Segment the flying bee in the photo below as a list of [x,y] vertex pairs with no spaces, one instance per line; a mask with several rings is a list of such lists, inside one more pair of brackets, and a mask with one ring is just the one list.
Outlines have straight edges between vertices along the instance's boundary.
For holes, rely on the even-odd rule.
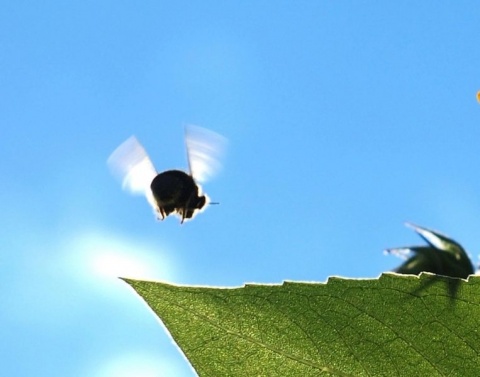
[[204,182],[213,176],[220,168],[219,160],[227,140],[215,132],[196,126],[186,126],[185,131],[185,141],[188,164],[188,173],[181,170],[169,170],[158,173],[145,150],[136,137],[132,136],[120,145],[110,156],[107,161],[112,173],[122,181],[122,187],[132,193],[145,195],[157,218],[162,220],[171,214],[179,215],[182,224],[186,219],[191,219],[199,212],[203,211],[207,204],[219,204],[210,202],[208,196],[202,193],[201,186],[196,182]]

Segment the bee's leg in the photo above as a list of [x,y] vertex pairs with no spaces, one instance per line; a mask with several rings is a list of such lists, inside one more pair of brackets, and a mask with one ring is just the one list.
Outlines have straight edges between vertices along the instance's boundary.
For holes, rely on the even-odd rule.
[[162,219],[158,218],[163,221],[164,220],[166,216],[165,211],[163,207],[159,207],[159,211],[161,216],[161,218]]
[[196,196],[194,193],[192,193],[187,201],[185,205],[183,214],[183,218],[188,218],[188,219],[192,218],[195,211],[195,209],[193,205],[191,204],[193,203]]

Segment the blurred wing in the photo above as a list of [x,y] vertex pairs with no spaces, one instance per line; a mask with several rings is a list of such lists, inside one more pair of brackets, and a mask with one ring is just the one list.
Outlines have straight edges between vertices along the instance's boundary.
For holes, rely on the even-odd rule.
[[129,191],[134,194],[141,194],[146,195],[147,199],[151,202],[151,192],[150,185],[157,173],[151,161],[142,145],[138,141],[135,136],[132,136],[121,144],[108,158],[107,163],[113,175],[117,177],[122,183],[122,188]]
[[220,161],[225,151],[227,139],[220,135],[212,131],[196,126],[190,125],[185,127],[185,138],[190,174],[195,180],[201,183],[206,181],[214,176],[221,169],[221,165]]

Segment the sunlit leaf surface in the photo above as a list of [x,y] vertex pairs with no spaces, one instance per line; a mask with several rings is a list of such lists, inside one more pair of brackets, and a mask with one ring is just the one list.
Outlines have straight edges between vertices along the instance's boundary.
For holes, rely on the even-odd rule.
[[[341,376],[480,376],[480,339],[478,318],[480,318],[480,279],[472,275],[468,281],[426,274],[419,277],[390,274],[384,274],[379,279],[359,280],[330,278],[327,284],[299,283],[287,282],[281,285],[250,285],[234,289],[178,286],[161,283],[126,280],[157,314],[200,376],[317,376],[321,375]],[[455,297],[450,296],[448,286],[455,280],[458,286]]]

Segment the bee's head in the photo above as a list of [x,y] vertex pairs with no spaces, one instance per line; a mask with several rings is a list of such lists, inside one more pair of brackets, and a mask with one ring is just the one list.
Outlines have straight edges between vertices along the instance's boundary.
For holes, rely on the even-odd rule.
[[202,209],[205,205],[207,200],[205,195],[201,195],[203,196],[199,196],[195,206],[195,208],[200,209]]
[[185,213],[183,213],[183,209],[180,209],[180,214],[182,218],[191,219],[194,215],[196,210],[200,210],[200,212],[205,205],[207,201],[207,200],[206,196],[202,195],[204,196],[199,196],[195,198],[191,198],[190,203],[190,205],[186,208],[185,209]]

